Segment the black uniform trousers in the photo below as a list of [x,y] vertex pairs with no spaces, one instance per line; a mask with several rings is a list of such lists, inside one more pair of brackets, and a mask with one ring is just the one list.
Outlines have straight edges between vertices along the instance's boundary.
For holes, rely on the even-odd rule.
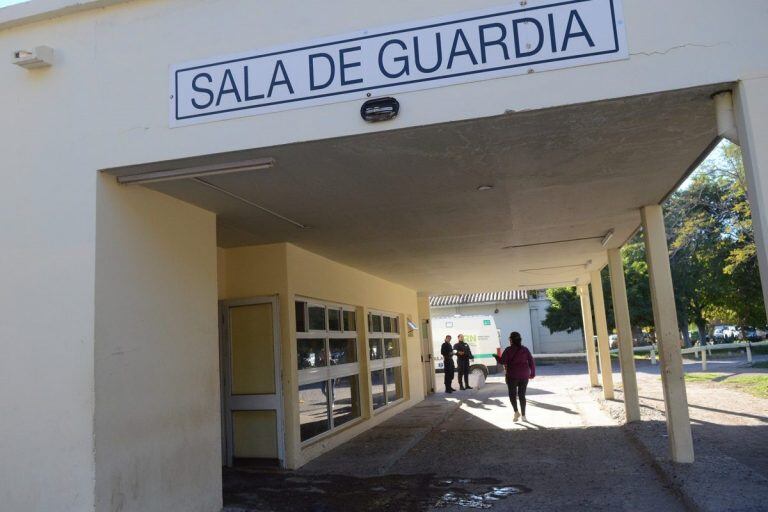
[[452,388],[452,382],[454,378],[454,374],[455,370],[454,365],[452,358],[446,360],[444,366],[444,379],[445,389],[447,390]]
[[[468,380],[470,364],[469,358],[458,357],[458,381],[460,387],[469,387],[469,382]],[[462,378],[464,379],[462,384]]]

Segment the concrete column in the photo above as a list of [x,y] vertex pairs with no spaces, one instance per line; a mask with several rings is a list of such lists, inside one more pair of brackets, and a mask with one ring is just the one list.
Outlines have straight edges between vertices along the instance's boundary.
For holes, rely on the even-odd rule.
[[598,350],[600,365],[600,371],[603,389],[603,395],[606,400],[614,398],[614,394],[611,362],[604,297],[600,271],[592,271],[591,274],[592,295],[594,304],[595,322],[598,340]]
[[668,435],[672,460],[681,463],[692,463],[694,459],[692,437],[680,347],[680,341],[674,295],[662,209],[658,204],[641,208],[641,212],[649,274],[653,312],[658,344]]
[[588,285],[579,285],[578,292],[580,297],[581,305],[583,328],[587,358],[588,371],[591,387],[598,387],[598,379],[596,357],[596,351],[594,341],[594,332],[592,318],[592,311]]
[[748,185],[748,197],[752,214],[753,228],[757,251],[762,287],[766,308],[768,308],[768,76],[758,78],[741,80],[736,89],[734,99],[737,127]]
[[623,266],[620,249],[609,249],[608,255],[611,283],[611,290],[615,320],[618,333],[619,347],[619,356],[624,394],[625,414],[627,423],[640,420],[640,414],[638,393],[631,327]]

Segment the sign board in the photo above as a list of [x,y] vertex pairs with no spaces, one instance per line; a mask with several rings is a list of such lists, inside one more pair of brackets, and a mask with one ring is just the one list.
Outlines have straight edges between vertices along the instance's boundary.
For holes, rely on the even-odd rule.
[[627,58],[628,53],[620,0],[527,0],[508,6],[371,30],[276,48],[260,50],[172,66],[170,74],[170,123],[172,127],[386,95],[455,84],[611,61]]

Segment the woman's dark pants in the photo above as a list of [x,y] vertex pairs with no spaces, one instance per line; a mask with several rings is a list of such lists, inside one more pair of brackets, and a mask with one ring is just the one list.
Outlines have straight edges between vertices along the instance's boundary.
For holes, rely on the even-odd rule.
[[515,412],[518,412],[518,407],[517,402],[519,399],[520,407],[520,411],[524,417],[526,413],[526,396],[525,396],[528,383],[528,379],[512,379],[507,377],[506,380],[508,388],[509,396],[510,401]]

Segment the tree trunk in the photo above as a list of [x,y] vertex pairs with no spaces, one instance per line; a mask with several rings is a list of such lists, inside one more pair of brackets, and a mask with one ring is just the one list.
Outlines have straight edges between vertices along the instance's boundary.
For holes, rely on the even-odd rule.
[[688,320],[688,316],[686,312],[683,312],[680,316],[679,326],[682,333],[682,337],[684,342],[684,347],[690,347],[691,345],[690,334],[688,328],[689,323]]
[[700,343],[701,345],[705,345],[708,334],[706,321],[702,319],[697,319],[696,324],[699,335]]

